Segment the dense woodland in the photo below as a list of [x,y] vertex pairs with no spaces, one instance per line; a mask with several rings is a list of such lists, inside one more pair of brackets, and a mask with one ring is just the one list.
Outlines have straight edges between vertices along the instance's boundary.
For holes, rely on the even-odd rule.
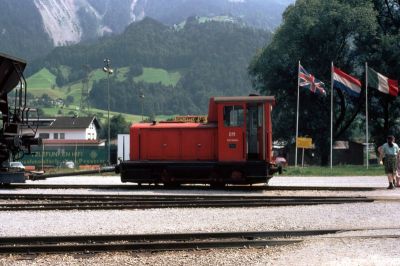
[[35,8],[33,1],[24,1],[23,8],[13,0],[1,0],[0,5],[0,52],[26,59],[31,59],[36,57],[43,56],[49,52],[53,47],[53,44],[48,35],[43,30],[39,31],[37,30],[42,28],[42,21],[39,12],[32,12]]
[[[274,138],[294,143],[295,131],[297,84],[297,67],[299,59],[306,69],[327,85],[327,97],[311,93],[305,89],[300,89],[300,114],[299,131],[300,135],[313,137],[324,165],[328,162],[330,134],[330,67],[332,62],[346,72],[357,77],[365,84],[365,61],[377,71],[392,79],[400,79],[400,0],[297,0],[295,5],[289,6],[283,15],[283,23],[274,35],[271,43],[256,55],[249,69],[252,76],[254,85],[261,93],[276,95],[278,103],[273,113]],[[365,88],[362,89],[361,98],[351,98],[345,93],[335,88],[334,92],[334,139],[354,139],[363,141],[365,127]],[[368,98],[369,105],[370,141],[381,145],[388,133],[400,136],[400,99],[381,93],[375,89],[370,88]]]
[[[150,17],[167,25],[172,26],[186,20],[189,16],[214,17],[222,16],[231,18],[252,27],[273,30],[281,23],[281,15],[286,6],[293,2],[293,0],[258,0],[242,1],[220,0],[201,1],[197,0],[86,0],[51,1],[45,0],[26,0],[22,1],[8,0],[0,0],[0,51],[30,61],[46,55],[57,45],[57,35],[64,35],[62,27],[56,35],[48,34],[47,28],[58,21],[63,24],[71,22],[78,27],[72,31],[78,30],[81,38],[71,41],[70,45],[76,41],[91,41],[96,42],[99,36],[114,34],[120,34],[133,21],[138,21],[145,17]],[[54,21],[49,20],[49,17],[41,17],[48,11],[52,12]]]
[[281,15],[285,7],[295,1],[289,0],[254,0],[248,1],[214,0],[210,1],[186,0],[138,0],[137,5],[138,9],[142,8],[147,11],[146,15],[169,25],[178,24],[189,16],[195,15],[207,17],[211,15],[223,14],[238,18],[239,18],[247,25],[258,28],[269,29],[271,30],[278,26],[281,20]]
[[[199,23],[195,17],[188,19],[185,25],[180,27],[169,27],[149,18],[131,25],[120,35],[105,38],[94,44],[78,45],[57,48],[43,60],[39,60],[31,64],[30,70],[31,74],[45,66],[57,76],[57,85],[61,86],[85,78],[86,72],[82,65],[86,65],[91,69],[98,69],[103,67],[103,58],[110,58],[112,67],[116,70],[123,67],[129,67],[129,71],[122,80],[115,75],[110,75],[110,98],[112,111],[141,114],[141,103],[140,93],[145,95],[143,108],[146,115],[169,114],[191,114],[206,113],[208,106],[208,100],[210,96],[223,95],[246,95],[253,91],[247,69],[248,65],[255,53],[267,43],[270,37],[270,33],[266,31],[247,27],[239,24],[227,22],[211,22]],[[140,75],[143,67],[161,68],[170,71],[177,71],[182,75],[175,87],[161,84],[134,82],[133,77]],[[107,78],[94,83],[90,95],[91,105],[102,109],[107,109]],[[67,66],[71,70],[66,76],[59,66]]]

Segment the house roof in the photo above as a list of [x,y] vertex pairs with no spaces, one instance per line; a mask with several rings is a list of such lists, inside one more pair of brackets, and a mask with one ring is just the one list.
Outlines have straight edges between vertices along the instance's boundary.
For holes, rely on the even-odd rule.
[[48,128],[51,129],[79,129],[86,128],[93,122],[97,129],[99,129],[100,125],[96,117],[56,117],[54,122],[49,125]]
[[105,141],[99,140],[95,140],[77,139],[43,139],[42,142],[44,145],[55,144],[59,145],[66,144],[100,144],[104,142]]

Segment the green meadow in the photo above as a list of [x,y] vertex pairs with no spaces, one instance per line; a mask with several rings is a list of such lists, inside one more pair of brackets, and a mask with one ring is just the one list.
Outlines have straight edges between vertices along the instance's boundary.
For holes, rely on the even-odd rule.
[[[107,117],[108,113],[107,110],[103,110],[94,108],[90,108],[90,110],[89,111],[85,110],[81,112],[79,110],[78,106],[74,105],[70,105],[69,107],[62,107],[64,108],[58,107],[44,108],[42,109],[46,115],[47,116],[66,116],[71,115],[71,112],[80,116],[87,115],[88,113],[96,115],[100,120],[103,124],[107,122]],[[110,118],[112,117],[120,114],[124,117],[127,122],[132,123],[137,123],[141,121],[142,120],[142,116],[140,115],[136,115],[123,113],[115,112],[110,111]],[[148,118],[145,115],[144,119]]]
[[143,68],[143,74],[139,76],[134,78],[135,83],[136,82],[140,82],[141,81],[147,83],[160,83],[167,86],[176,86],[181,77],[181,76],[180,72],[176,71],[177,72],[169,72],[163,69],[157,68],[145,68],[147,67]]
[[[28,92],[34,96],[39,97],[45,94],[54,99],[60,98],[65,100],[68,96],[72,96],[74,99],[73,103],[68,107],[60,108],[61,107],[43,108],[46,116],[66,115],[72,111],[76,113],[80,111],[76,108],[80,105],[83,84],[81,80],[71,83],[61,87],[56,87],[56,76],[47,69],[43,68],[31,76],[27,79],[28,88]],[[143,68],[143,74],[134,78],[134,82],[157,83],[161,83],[165,85],[175,86],[182,76],[178,71],[174,72],[169,72],[163,69],[157,68]],[[102,69],[95,69],[89,73],[89,81],[88,83],[89,91],[92,87],[94,82],[100,80],[107,79],[107,74],[102,71]],[[129,67],[116,68],[112,77],[120,81],[126,80]],[[127,121],[138,122],[142,119],[140,115],[135,115],[123,114],[123,115]],[[61,66],[59,70],[63,73],[64,76],[68,76],[70,71],[68,67]],[[104,113],[106,116],[107,111],[91,108],[91,113]],[[165,120],[174,116],[157,116],[156,120]]]

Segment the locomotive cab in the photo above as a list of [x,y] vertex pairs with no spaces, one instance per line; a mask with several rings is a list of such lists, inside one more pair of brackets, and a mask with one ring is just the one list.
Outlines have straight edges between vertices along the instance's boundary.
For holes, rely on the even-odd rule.
[[142,123],[132,125],[130,131],[131,144],[130,151],[130,160],[122,162],[116,170],[121,173],[121,181],[126,182],[133,182],[144,183],[149,182],[169,184],[195,183],[224,184],[243,184],[266,183],[278,169],[272,162],[272,138],[271,111],[275,101],[274,97],[268,96],[246,96],[242,97],[215,97],[210,99],[207,123],[166,123],[148,124]]
[[272,163],[272,137],[271,114],[272,107],[275,102],[274,97],[264,96],[250,96],[246,97],[215,97],[209,105],[216,104],[218,123],[218,129],[219,155],[218,159],[221,163],[224,162],[231,164],[232,170],[230,178],[235,183],[260,183],[260,181],[268,181],[278,169]]
[[219,161],[254,161],[261,160],[269,162],[271,160],[272,140],[271,129],[270,112],[274,101],[274,97],[262,96],[251,96],[247,97],[217,97],[213,99],[217,106],[218,116],[219,153]]

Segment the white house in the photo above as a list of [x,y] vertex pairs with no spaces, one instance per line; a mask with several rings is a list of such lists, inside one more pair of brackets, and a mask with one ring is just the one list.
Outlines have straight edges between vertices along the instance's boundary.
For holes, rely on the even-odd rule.
[[[98,120],[94,117],[61,117],[47,118],[33,119],[29,121],[30,126],[35,129],[37,126],[36,137],[40,137],[44,140],[60,140],[60,142],[78,140],[86,140],[92,142],[98,140],[98,131],[100,127]],[[28,129],[24,129],[24,132],[33,132]]]

